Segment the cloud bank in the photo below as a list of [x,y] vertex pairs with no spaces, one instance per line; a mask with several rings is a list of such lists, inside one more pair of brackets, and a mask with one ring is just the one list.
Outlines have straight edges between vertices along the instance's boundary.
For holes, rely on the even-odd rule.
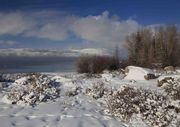
[[22,12],[19,11],[15,12],[0,12],[0,35],[11,35],[15,36],[20,35],[24,37],[30,37],[41,38],[58,41],[62,41],[64,42],[69,39],[72,35],[82,41],[77,44],[82,45],[85,41],[87,46],[96,47],[96,46],[103,47],[113,47],[116,45],[122,46],[124,42],[125,38],[128,34],[137,30],[140,26],[137,21],[132,19],[122,20],[117,16],[109,16],[108,10],[99,15],[93,16],[90,15],[85,17],[71,15],[67,15],[60,12],[53,11],[31,12]]

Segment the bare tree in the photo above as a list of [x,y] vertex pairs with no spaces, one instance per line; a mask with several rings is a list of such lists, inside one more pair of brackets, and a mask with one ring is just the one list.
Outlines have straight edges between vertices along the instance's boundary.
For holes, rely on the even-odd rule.
[[137,31],[137,32],[130,34],[132,35],[127,36],[126,43],[126,47],[128,50],[128,60],[130,64],[138,65],[143,66],[150,66],[151,63],[162,63],[164,66],[169,65],[177,65],[180,58],[180,38],[179,33],[176,26],[172,25],[168,26],[163,26],[159,27],[156,31],[153,32],[151,29],[147,28],[142,29]]

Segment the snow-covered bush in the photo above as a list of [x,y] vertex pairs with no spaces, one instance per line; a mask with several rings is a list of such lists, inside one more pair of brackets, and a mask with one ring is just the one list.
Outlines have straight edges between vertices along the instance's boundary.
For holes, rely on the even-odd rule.
[[65,95],[70,97],[78,95],[81,91],[82,88],[78,86],[79,87],[74,87],[71,89],[65,92]]
[[[158,85],[157,83],[158,87],[161,87],[164,83],[168,83],[168,79],[170,81],[175,80],[171,77],[164,77],[164,78],[159,80],[158,78]],[[160,78],[161,78],[161,77],[160,76]]]
[[10,87],[12,87],[5,97],[13,103],[11,104],[22,103],[26,103],[30,105],[34,105],[38,103],[39,102],[45,102],[49,99],[54,99],[58,97],[59,97],[60,90],[59,86],[60,84],[50,79],[47,75],[37,74],[33,74],[26,77],[21,78],[15,81],[15,83]]
[[158,81],[158,86],[161,86],[170,97],[175,100],[180,100],[180,76],[174,75],[176,76],[172,76],[160,77]]
[[106,88],[102,82],[95,84],[91,87],[93,88],[87,88],[85,92],[87,92],[85,93],[95,99],[97,99],[101,98],[105,95],[111,94],[112,91],[110,89]]
[[134,114],[140,114],[142,120],[147,123],[147,125],[151,126],[164,127],[169,125],[174,118],[173,114],[171,114],[169,107],[168,109],[169,104],[167,98],[164,96],[147,90],[139,89],[127,86],[123,86],[118,90],[113,92],[113,94],[108,96],[107,102],[110,113],[117,117],[118,117],[128,122]]
[[164,84],[163,87],[166,93],[170,96],[175,100],[180,100],[180,81],[172,81],[174,82],[166,83]]
[[5,75],[1,74],[0,77],[0,82],[14,82],[14,80],[9,77]]
[[109,97],[108,100],[107,105],[108,103],[108,107],[111,113],[116,116],[119,117],[124,120],[129,120],[133,114],[133,113],[137,113],[138,111],[138,110],[135,104],[137,104],[141,103],[139,102],[141,98],[137,98],[140,93],[140,91],[138,90],[136,90],[132,88],[124,86],[125,87],[123,87],[117,91],[114,91],[112,95],[108,96]]
[[164,127],[168,126],[175,117],[169,108],[169,103],[166,97],[162,95],[145,90],[141,91],[141,97],[143,101],[139,104],[140,113],[142,116],[142,118],[148,125],[153,126]]

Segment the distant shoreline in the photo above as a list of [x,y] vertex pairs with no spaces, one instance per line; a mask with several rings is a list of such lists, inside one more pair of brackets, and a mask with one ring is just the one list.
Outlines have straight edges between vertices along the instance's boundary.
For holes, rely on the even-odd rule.
[[0,56],[0,73],[25,73],[42,72],[70,72],[75,71],[75,64],[76,58],[72,57],[11,57],[7,57],[1,58]]

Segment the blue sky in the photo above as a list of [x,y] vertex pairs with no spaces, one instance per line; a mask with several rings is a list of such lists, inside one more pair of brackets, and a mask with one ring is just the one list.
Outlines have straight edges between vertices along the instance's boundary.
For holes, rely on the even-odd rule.
[[180,24],[180,18],[179,14],[180,10],[180,0],[0,0],[0,48],[46,48],[59,49],[72,48],[95,47],[100,47],[109,48],[114,46],[118,43],[122,47],[126,35],[137,30],[139,27],[151,25],[162,24]]

